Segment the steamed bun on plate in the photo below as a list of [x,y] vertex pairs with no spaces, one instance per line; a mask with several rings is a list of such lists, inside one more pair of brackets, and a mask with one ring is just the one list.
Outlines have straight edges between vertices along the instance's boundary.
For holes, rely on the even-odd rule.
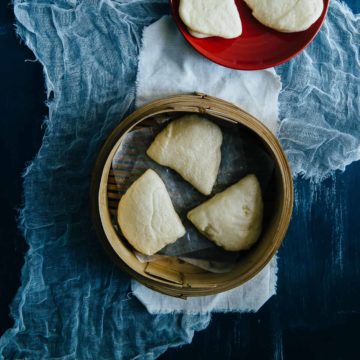
[[248,175],[237,183],[231,186],[224,191],[217,194],[213,197],[192,210],[187,215],[188,218],[202,234],[226,250],[231,251],[237,251],[249,249],[258,239],[262,230],[263,208],[263,204],[260,185],[255,175]]
[[217,177],[221,160],[221,155],[222,133],[220,129],[217,125],[201,116],[194,114],[189,114],[177,119],[173,121],[163,130],[157,135],[154,141],[148,149],[146,154],[153,160],[162,165],[173,169],[177,172],[187,181],[194,186],[197,190],[206,195],[210,194]]
[[281,32],[297,32],[306,30],[319,18],[322,13],[324,5],[323,0],[244,0],[247,5],[252,9],[252,13],[255,18],[264,25]]
[[137,250],[146,255],[153,255],[167,245],[174,242],[185,234],[185,229],[181,221],[174,208],[171,200],[164,183],[155,171],[148,169],[145,173],[132,184],[120,200],[118,207],[118,220],[122,233],[131,245]]
[[235,38],[241,35],[242,31],[242,26],[239,13],[234,0],[180,0],[179,13],[180,17],[193,36],[201,38],[214,36],[218,36],[224,38]]

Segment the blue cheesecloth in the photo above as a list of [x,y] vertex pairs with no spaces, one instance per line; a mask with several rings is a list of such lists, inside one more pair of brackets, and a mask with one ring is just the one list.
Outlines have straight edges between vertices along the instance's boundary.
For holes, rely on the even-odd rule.
[[290,62],[275,69],[281,77],[283,87],[279,98],[281,123],[278,136],[290,162],[295,175],[300,174],[315,181],[324,179],[336,170],[344,171],[346,166],[360,159],[360,14],[354,15],[347,5],[336,1],[331,1],[327,18],[319,34],[306,50]]
[[211,315],[169,315],[151,316],[138,300],[130,294],[130,278],[113,265],[94,234],[89,213],[89,182],[94,161],[101,145],[114,127],[124,116],[133,110],[138,51],[141,39],[142,28],[155,20],[167,10],[166,2],[140,1],[18,1],[14,2],[18,33],[43,65],[49,103],[49,116],[45,123],[45,135],[39,152],[24,174],[24,207],[21,213],[21,226],[29,247],[22,272],[22,286],[10,308],[16,324],[0,339],[0,358],[6,359],[154,359],[169,347],[190,342],[195,331],[205,328]]

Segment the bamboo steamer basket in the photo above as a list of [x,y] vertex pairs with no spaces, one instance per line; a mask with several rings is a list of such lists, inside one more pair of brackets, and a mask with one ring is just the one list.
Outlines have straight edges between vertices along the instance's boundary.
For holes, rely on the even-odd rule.
[[[254,117],[232,104],[217,98],[208,96],[204,94],[195,93],[170,97],[150,103],[134,112],[119,123],[102,147],[94,167],[91,188],[91,200],[93,220],[99,239],[117,264],[134,278],[151,289],[172,296],[183,298],[216,294],[237,287],[255,276],[271,259],[279,247],[286,233],[290,221],[293,204],[293,185],[291,173],[286,157],[278,141],[269,129]],[[154,116],[161,115],[182,115],[186,113],[198,113],[203,114],[222,122],[229,122],[233,124],[239,124],[253,131],[261,140],[263,147],[273,159],[275,165],[272,190],[273,198],[265,207],[271,207],[270,218],[264,226],[262,233],[256,245],[241,256],[237,262],[233,270],[227,273],[211,273],[184,262],[175,257],[165,257],[149,263],[141,263],[135,256],[130,245],[118,233],[113,226],[112,218],[115,214],[120,196],[116,192],[112,167],[112,160],[123,139],[130,131],[145,126],[151,126]]]

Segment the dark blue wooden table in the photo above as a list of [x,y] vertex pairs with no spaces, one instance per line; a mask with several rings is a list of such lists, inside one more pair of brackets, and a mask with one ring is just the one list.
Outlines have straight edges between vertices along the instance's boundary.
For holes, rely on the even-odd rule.
[[[348,167],[344,173],[337,173],[319,186],[312,185],[308,180],[296,179],[296,206],[288,235],[279,253],[278,292],[257,314],[215,314],[208,329],[196,335],[192,344],[179,349],[171,349],[161,358],[169,359],[360,359],[360,353],[360,182],[360,162]],[[20,283],[20,273],[26,246],[16,224],[17,208],[21,206],[22,173],[26,165],[36,153],[41,143],[42,133],[41,124],[47,112],[41,64],[32,61],[33,55],[15,36],[13,24],[14,20],[11,7],[3,0],[0,4],[0,162],[1,166],[0,187],[0,334],[12,325],[8,307]],[[360,2],[356,0],[346,0],[355,12],[360,12]]]

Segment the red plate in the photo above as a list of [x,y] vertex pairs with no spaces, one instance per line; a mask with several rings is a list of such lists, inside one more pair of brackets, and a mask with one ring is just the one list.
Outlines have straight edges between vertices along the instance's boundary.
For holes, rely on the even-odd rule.
[[196,38],[190,35],[178,14],[179,0],[170,0],[174,18],[178,27],[185,38],[198,52],[206,57],[210,60],[226,67],[243,70],[257,70],[271,67],[279,65],[289,60],[301,52],[313,39],[319,31],[324,20],[329,6],[329,0],[324,0],[324,9],[321,16],[308,30],[296,33],[289,34],[278,32],[262,25],[251,15],[251,11],[244,2],[240,0],[235,0],[241,17],[243,32],[240,37],[233,39],[223,39],[218,37],[214,37],[203,39]]

